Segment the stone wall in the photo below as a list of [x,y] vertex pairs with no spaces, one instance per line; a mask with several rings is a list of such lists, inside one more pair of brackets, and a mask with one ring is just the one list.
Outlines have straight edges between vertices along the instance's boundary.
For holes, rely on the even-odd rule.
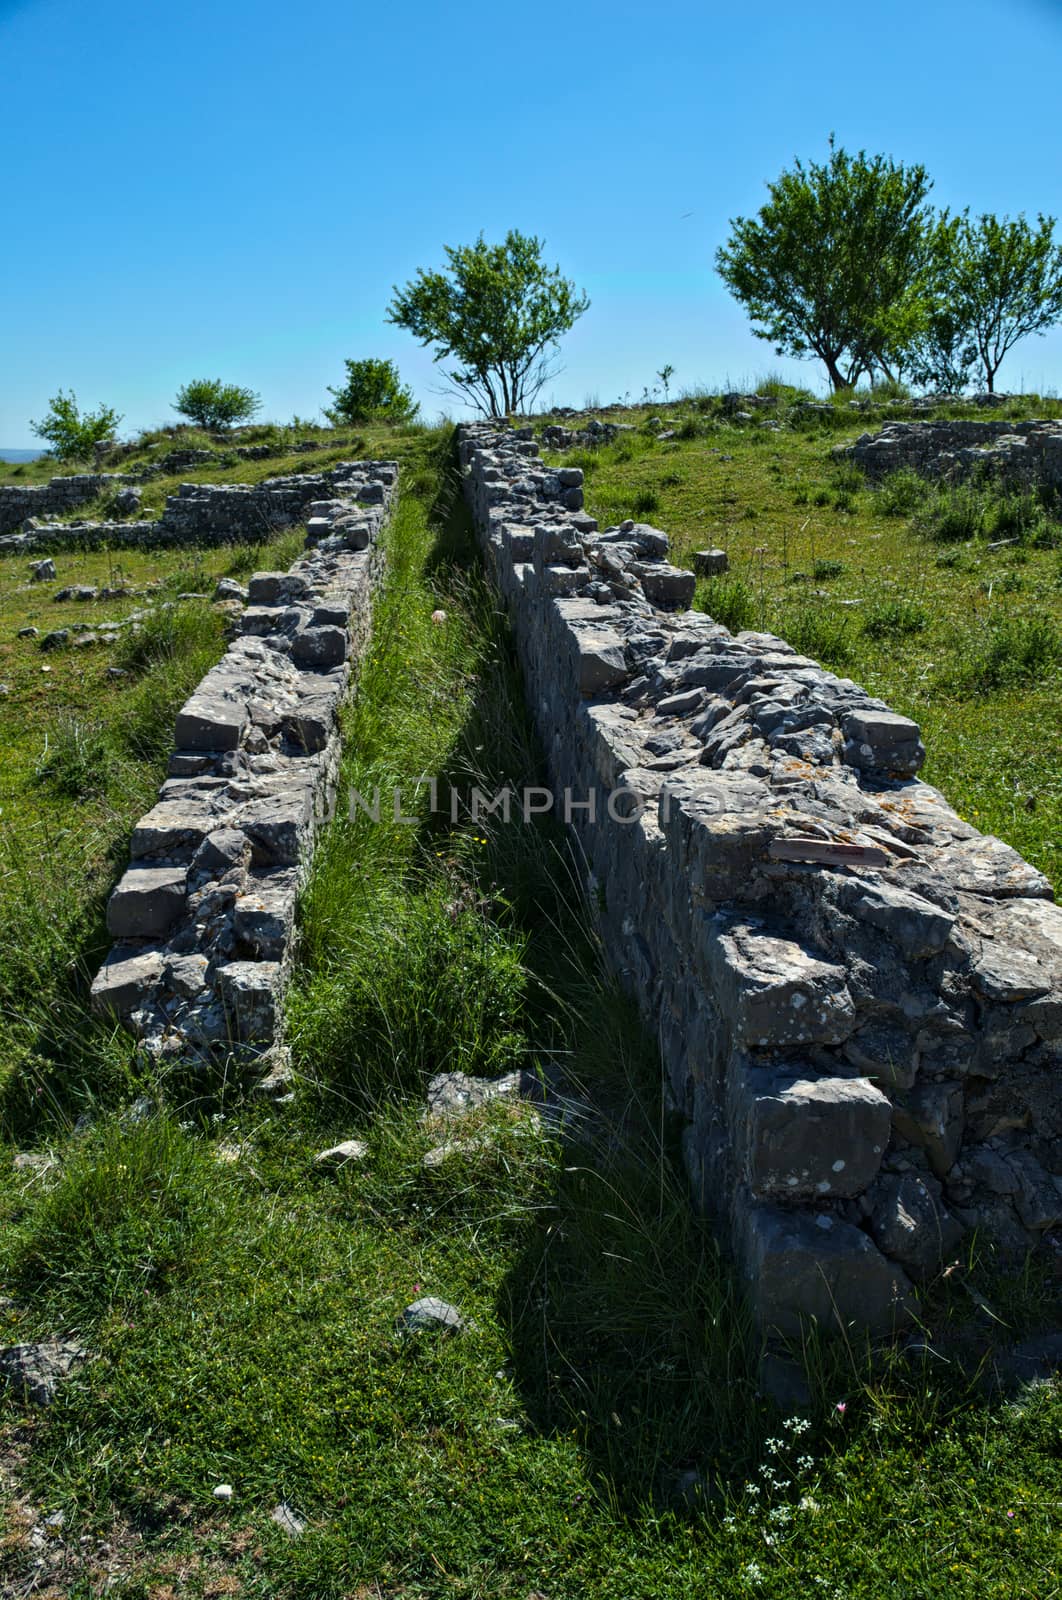
[[[322,473],[292,474],[253,485],[182,483],[177,494],[168,497],[159,521],[31,523],[21,533],[0,538],[0,553],[37,553],[72,547],[89,548],[118,545],[152,548],[188,545],[208,546],[231,542],[262,542],[277,530],[301,523],[310,504],[338,495],[368,506],[380,504],[384,478],[393,468],[393,463],[373,462],[341,463]],[[58,483],[83,480],[53,480]]]
[[229,649],[177,715],[174,753],[157,804],[133,828],[130,865],[108,904],[108,928],[116,943],[92,985],[93,1009],[120,1019],[157,1060],[266,1055],[278,1035],[284,990],[291,962],[295,908],[319,824],[331,812],[339,765],[338,713],[370,631],[372,589],[380,566],[376,540],[391,507],[398,476],[395,463],[347,464],[328,498],[308,506],[308,552],[286,573],[255,573]]
[[703,613],[689,612],[694,576],[668,565],[666,535],[633,521],[602,532],[582,510],[581,472],[544,469],[531,435],[473,423],[459,428],[459,454],[474,519],[512,620],[531,704],[558,792],[596,807],[570,811],[608,959],[659,1038],[667,1097],[681,1121],[684,1158],[695,1202],[725,1226],[762,1326],[793,1335],[805,1317],[886,1332],[914,1313],[919,1282],[933,1275],[973,1225],[1019,1252],[1062,1221],[1062,917],[1046,880],[1001,841],[981,835],[915,776],[925,756],[918,726],[766,633],[730,633]]
[[1026,422],[959,420],[954,421],[890,423],[877,434],[864,433],[853,445],[837,447],[833,455],[854,461],[875,481],[903,467],[927,476],[956,482],[985,471],[1019,488],[1043,486],[1062,490],[1062,423],[1045,421]]
[[138,482],[138,478],[129,475],[96,473],[92,474],[74,474],[51,479],[48,483],[37,485],[0,484],[0,535],[8,534],[17,529],[29,518],[63,515],[112,488],[118,488]]

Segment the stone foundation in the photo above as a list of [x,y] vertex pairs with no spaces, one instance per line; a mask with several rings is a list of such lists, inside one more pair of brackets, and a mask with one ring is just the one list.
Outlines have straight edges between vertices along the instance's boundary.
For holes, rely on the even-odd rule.
[[835,449],[834,456],[854,461],[873,480],[878,481],[894,471],[905,468],[933,478],[956,481],[987,473],[1016,488],[1046,487],[1062,490],[1062,423],[1044,421],[1022,422],[960,420],[956,421],[890,423],[879,434],[864,434],[852,445]]
[[585,863],[587,891],[610,962],[659,1038],[668,1101],[683,1123],[682,1148],[695,1203],[723,1222],[764,1328],[795,1335],[806,1317],[887,1334],[915,1311],[918,1284],[941,1269],[966,1229],[978,1226],[1008,1250],[1024,1251],[1062,1221],[1062,920],[1045,879],[1001,841],[981,835],[915,776],[925,756],[918,726],[769,634],[731,633],[690,605],[695,578],[667,563],[667,535],[633,521],[603,532],[582,511],[581,472],[544,468],[531,433],[472,423],[457,430],[467,495],[490,567],[511,615],[530,703]]
[[208,673],[177,716],[174,753],[157,804],[133,828],[130,866],[109,899],[107,924],[116,944],[92,985],[93,1009],[120,1019],[158,1061],[264,1055],[279,1036],[283,995],[292,958],[295,909],[319,825],[332,809],[339,767],[338,713],[370,633],[372,592],[380,566],[376,541],[391,508],[398,475],[395,463],[348,464],[330,480],[331,496],[307,506],[309,551],[286,573],[257,572],[248,583],[248,604],[233,626],[236,635],[221,662]]

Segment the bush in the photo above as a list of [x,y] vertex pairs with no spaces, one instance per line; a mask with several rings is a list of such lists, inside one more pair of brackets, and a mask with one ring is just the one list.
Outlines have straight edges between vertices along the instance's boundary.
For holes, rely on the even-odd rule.
[[114,757],[99,725],[68,717],[46,735],[44,749],[34,771],[34,781],[39,785],[45,785],[58,794],[74,799],[85,799],[106,794],[114,771]]
[[929,623],[929,615],[925,608],[916,603],[900,599],[881,602],[868,609],[864,617],[863,630],[867,637],[877,640],[902,637],[924,630]]
[[161,605],[148,615],[135,631],[131,629],[123,633],[115,655],[116,665],[129,672],[142,672],[152,667],[216,648],[221,640],[221,622],[218,616],[206,607],[195,603]]
[[632,510],[636,516],[643,516],[655,513],[659,508],[659,496],[653,488],[647,487],[637,492],[632,503]]
[[714,620],[735,633],[754,627],[759,617],[759,608],[754,594],[744,581],[735,577],[721,577],[708,580],[700,590],[697,600],[697,607],[711,616]]
[[173,403],[175,410],[194,424],[208,430],[221,430],[250,419],[261,407],[260,397],[251,389],[214,380],[194,380],[180,389]]
[[396,366],[392,361],[368,358],[360,360],[345,359],[347,378],[343,388],[329,387],[328,392],[335,397],[334,405],[325,408],[325,415],[334,426],[364,423],[369,421],[408,422],[414,419],[420,409],[410,389],[402,385]]
[[844,565],[841,561],[833,559],[820,559],[815,561],[812,572],[813,579],[819,582],[831,580],[840,577],[845,571]]
[[850,636],[850,614],[837,614],[820,606],[808,605],[794,612],[786,619],[782,630],[785,638],[797,651],[832,668],[846,667],[854,657]]
[[939,487],[936,499],[921,510],[915,518],[915,529],[933,541],[948,542],[969,541],[980,537],[984,530],[988,504],[985,492],[977,486],[968,483],[952,487]]
[[49,403],[49,412],[41,422],[30,422],[31,430],[49,444],[51,453],[60,461],[83,460],[92,457],[96,445],[112,438],[115,430],[123,418],[111,408],[101,404],[94,412],[80,413],[73,393],[67,395],[61,390]]
[[982,693],[1040,680],[1051,674],[1062,661],[1062,634],[1053,619],[1046,615],[1007,615],[992,618],[971,635],[967,634],[955,641],[956,653],[960,658],[956,666],[941,677],[942,686],[957,691]]
[[886,516],[904,517],[912,515],[923,505],[929,494],[929,485],[918,473],[909,468],[902,468],[886,476],[877,492],[877,509]]

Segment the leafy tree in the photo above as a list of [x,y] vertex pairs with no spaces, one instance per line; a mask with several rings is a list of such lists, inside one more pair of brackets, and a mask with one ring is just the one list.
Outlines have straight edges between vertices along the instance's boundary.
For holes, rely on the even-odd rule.
[[410,389],[402,385],[397,369],[392,361],[368,358],[360,360],[346,359],[347,379],[342,388],[329,387],[328,392],[335,397],[335,405],[325,408],[325,416],[334,425],[355,424],[373,420],[404,422],[412,420],[420,409]]
[[756,336],[773,341],[777,354],[821,359],[835,390],[853,385],[864,375],[879,370],[888,377],[924,321],[924,280],[928,215],[924,203],[931,185],[923,166],[903,167],[882,156],[850,155],[831,138],[829,161],[805,167],[799,160],[768,187],[770,197],[755,219],[731,219],[731,238],[716,254],[717,271],[752,317]]
[[396,287],[387,320],[410,331],[424,345],[435,344],[434,361],[453,360],[458,364],[444,374],[451,389],[485,416],[498,416],[524,411],[559,368],[551,364],[551,350],[589,306],[589,299],[555,268],[547,268],[542,259],[542,241],[510,229],[503,244],[488,245],[481,234],[475,245],[445,250],[449,268],[441,271],[420,271],[401,291]]
[[1039,215],[1035,230],[1022,215],[1015,220],[984,213],[974,222],[966,212],[937,231],[937,294],[930,324],[938,343],[946,349],[951,330],[966,357],[966,372],[976,363],[982,368],[987,390],[993,393],[996,376],[1006,354],[1019,340],[1031,334],[1042,334],[1062,319],[1062,249],[1053,243],[1054,218]]
[[978,356],[965,312],[954,299],[954,269],[960,220],[944,213],[927,232],[927,277],[922,319],[900,359],[903,370],[920,387],[956,394],[968,386]]
[[41,422],[29,422],[33,432],[48,443],[52,454],[61,461],[88,459],[92,456],[95,446],[112,437],[122,418],[115,410],[102,404],[94,411],[80,414],[74,393],[66,394],[61,390],[49,403],[49,412]]
[[173,403],[174,409],[194,424],[206,429],[221,430],[248,420],[257,413],[261,405],[260,397],[251,389],[213,379],[191,381],[180,389]]

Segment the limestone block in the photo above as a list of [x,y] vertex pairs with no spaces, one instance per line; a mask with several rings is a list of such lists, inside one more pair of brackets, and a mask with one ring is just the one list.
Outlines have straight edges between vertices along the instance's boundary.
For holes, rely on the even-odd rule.
[[757,925],[721,916],[701,923],[704,970],[710,988],[724,1014],[730,1019],[734,1040],[745,1047],[778,1049],[800,1044],[837,1044],[854,1031],[856,1015],[843,968],[821,960],[799,942],[770,935]]
[[838,880],[836,888],[837,902],[849,915],[880,930],[910,959],[921,959],[939,953],[948,942],[956,917],[920,896],[884,879],[845,878]]
[[866,1197],[871,1231],[878,1246],[889,1258],[899,1263],[914,1281],[922,1281],[937,1274],[951,1259],[961,1241],[962,1227],[941,1202],[938,1184],[915,1173],[899,1175],[882,1174]]
[[107,928],[112,937],[121,939],[153,937],[165,933],[181,913],[185,903],[187,872],[185,867],[136,867],[128,869],[110,896],[107,909]]
[[761,1068],[742,1060],[733,1068],[727,1091],[739,1163],[751,1191],[759,1197],[797,1199],[855,1196],[863,1191],[878,1173],[890,1133],[891,1109],[888,1099],[865,1078],[795,1076],[799,1067]]
[[909,1321],[914,1304],[911,1282],[902,1269],[886,1259],[863,1231],[829,1213],[814,1214],[751,1201],[737,1213],[737,1234],[742,1272],[760,1325],[785,1337],[799,1336],[806,1321],[812,1321],[830,1332],[854,1326],[879,1335],[890,1334]]
[[226,1018],[235,1038],[246,1043],[268,1043],[274,1038],[278,1027],[280,1000],[280,967],[276,962],[256,961],[234,961],[219,967],[217,976],[221,999]]
[[893,1107],[893,1126],[900,1136],[925,1151],[934,1174],[940,1178],[946,1177],[959,1154],[965,1126],[965,1115],[963,1089],[961,1083],[931,1082],[920,1086],[895,1101]]
[[128,1017],[142,1005],[162,974],[164,959],[161,949],[116,944],[95,976],[91,988],[91,1007],[96,1014]]

